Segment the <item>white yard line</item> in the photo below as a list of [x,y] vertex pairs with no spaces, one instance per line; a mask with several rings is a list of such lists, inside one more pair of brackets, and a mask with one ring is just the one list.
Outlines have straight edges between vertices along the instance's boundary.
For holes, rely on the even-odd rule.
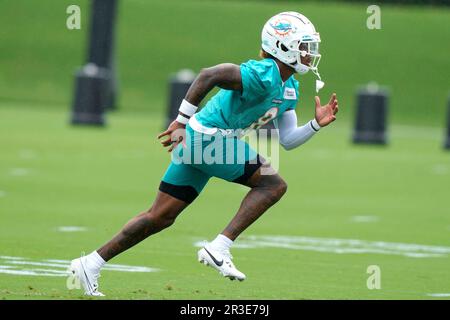
[[432,167],[432,173],[438,175],[446,175],[450,173],[450,170],[448,166],[446,165],[441,164],[437,164]]
[[[296,250],[311,251],[341,254],[375,254],[398,255],[415,258],[430,258],[447,257],[450,253],[450,247],[415,244],[378,241],[369,241],[353,239],[319,238],[315,237],[271,235],[267,236],[248,236],[240,238],[234,245],[235,248],[278,248]],[[204,245],[205,241],[199,241],[194,243],[195,246],[200,247]]]
[[[70,264],[69,260],[50,259],[34,260],[21,257],[4,256],[0,256],[0,273],[6,274],[17,275],[42,276],[68,276],[67,269]],[[141,266],[134,266],[114,264],[106,264],[103,269],[108,271],[127,272],[157,272],[161,269]]]
[[86,227],[72,226],[61,226],[56,228],[56,230],[59,232],[82,232],[87,231],[87,229]]
[[434,297],[450,297],[450,293],[428,293],[427,296]]
[[7,266],[4,266],[0,265],[0,273],[6,274],[17,275],[38,276],[58,276],[60,277],[69,275],[66,272],[62,271],[58,272],[54,270],[46,270],[47,272],[41,270],[43,269],[29,269],[25,270],[11,269]]
[[376,222],[380,219],[376,216],[366,215],[357,215],[359,216],[355,216],[351,217],[351,221],[353,222],[360,223],[371,223]]
[[22,159],[28,160],[29,159],[35,159],[37,156],[35,152],[33,150],[29,149],[23,149],[19,151],[19,158]]
[[25,176],[29,174],[30,170],[26,168],[12,168],[10,171],[10,175],[15,176]]

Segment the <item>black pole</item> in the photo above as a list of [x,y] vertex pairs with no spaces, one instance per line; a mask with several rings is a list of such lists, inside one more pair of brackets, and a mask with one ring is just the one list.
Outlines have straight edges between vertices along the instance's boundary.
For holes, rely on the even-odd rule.
[[105,95],[106,99],[105,103],[105,107],[109,109],[116,109],[117,81],[116,76],[115,53],[115,24],[117,9],[117,0],[92,0],[92,9],[91,30],[88,57],[88,61],[95,64],[99,67],[108,69],[110,74],[108,81],[107,93]]
[[104,125],[105,123],[104,111],[105,107],[106,96],[110,79],[108,69],[100,68],[94,64],[88,64],[76,72],[75,95],[72,108],[72,115],[71,124],[95,125]]
[[81,68],[76,72],[75,91],[72,107],[72,113],[71,124],[104,125],[104,112],[106,108],[115,108],[117,83],[115,73],[114,48],[114,29],[117,5],[117,0],[92,0],[92,8],[89,44],[87,64]]
[[166,123],[166,127],[177,117],[179,108],[182,101],[186,95],[189,88],[195,79],[196,75],[192,70],[187,69],[183,69],[178,72],[170,77],[169,82],[169,90],[168,105]]
[[353,143],[382,144],[387,144],[386,124],[388,108],[388,94],[386,90],[380,88],[375,84],[369,84],[369,85],[359,90],[357,94],[357,106],[355,124],[353,139]]
[[447,128],[446,141],[444,147],[446,149],[450,149],[450,95],[448,99],[447,114]]

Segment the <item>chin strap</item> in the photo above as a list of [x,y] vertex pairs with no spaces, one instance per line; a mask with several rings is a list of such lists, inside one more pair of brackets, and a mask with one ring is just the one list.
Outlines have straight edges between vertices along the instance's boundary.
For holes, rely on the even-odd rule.
[[325,84],[321,79],[321,77],[317,69],[312,69],[308,67],[303,65],[304,64],[300,64],[296,66],[295,67],[291,65],[299,74],[306,74],[310,69],[312,73],[316,75],[318,79],[316,81],[316,93],[317,93],[323,88]]
[[312,72],[319,78],[316,81],[316,93],[317,93],[323,88],[325,84],[321,79],[320,75],[317,69],[316,70],[312,70]]
[[324,82],[320,80],[316,80],[316,93],[317,93],[323,88],[325,84]]
[[306,74],[310,69],[312,73],[316,75],[318,79],[316,81],[316,91],[317,93],[323,88],[325,84],[321,79],[321,77],[317,69],[312,69],[302,64],[295,65],[289,64],[288,65],[292,67],[300,74]]

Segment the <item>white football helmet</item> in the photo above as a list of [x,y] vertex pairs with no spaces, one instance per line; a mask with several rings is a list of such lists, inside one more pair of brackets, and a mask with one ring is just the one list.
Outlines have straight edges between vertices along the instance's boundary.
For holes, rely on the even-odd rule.
[[[305,74],[310,70],[320,79],[320,75],[318,71],[318,67],[321,57],[319,51],[320,35],[316,31],[314,26],[308,18],[301,14],[296,12],[283,12],[274,16],[267,21],[263,28],[261,36],[262,40],[262,49],[285,64],[295,69],[295,71],[301,74]],[[310,65],[302,64],[301,57],[310,57]]]

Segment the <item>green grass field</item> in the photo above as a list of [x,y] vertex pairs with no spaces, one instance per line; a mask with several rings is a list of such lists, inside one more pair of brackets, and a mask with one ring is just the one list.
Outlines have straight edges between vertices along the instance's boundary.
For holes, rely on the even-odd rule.
[[[246,191],[243,187],[212,178],[203,194],[178,219],[174,226],[150,238],[110,262],[114,264],[158,269],[154,272],[120,272],[115,265],[101,274],[100,287],[109,299],[450,299],[450,214],[449,201],[450,179],[450,152],[443,151],[445,102],[447,98],[450,42],[449,9],[382,6],[382,30],[370,31],[365,28],[366,6],[353,4],[272,2],[127,0],[121,2],[118,35],[120,94],[119,111],[108,114],[108,125],[104,128],[73,127],[68,124],[74,71],[84,60],[87,14],[83,14],[82,31],[68,31],[65,26],[67,4],[77,3],[88,12],[88,1],[6,1],[2,2],[0,37],[0,299],[86,299],[79,290],[68,291],[63,273],[68,260],[96,249],[111,237],[132,217],[150,206],[170,158],[155,138],[164,125],[168,74],[186,67],[195,69],[226,61],[238,63],[257,56],[261,23],[276,12],[291,9],[304,12],[320,29],[323,40],[321,70],[326,82],[323,98],[335,90],[339,94],[340,118],[299,149],[281,152],[280,171],[290,188],[282,200],[246,231],[233,250],[234,262],[249,277],[242,283],[232,282],[196,262],[197,242],[214,238],[235,213]],[[352,145],[355,86],[375,80],[389,88],[392,96],[389,117],[389,145],[385,147]],[[308,75],[303,83],[299,118],[303,123],[313,116],[313,77]],[[381,290],[369,290],[367,267],[377,265],[381,270]],[[61,227],[79,227],[77,232],[62,232]]]
[[[281,172],[290,186],[284,199],[245,232],[246,236],[280,236],[349,239],[438,246],[439,257],[409,257],[402,254],[368,253],[338,253],[290,249],[274,246],[249,249],[237,248],[233,251],[236,264],[247,273],[249,279],[242,283],[230,282],[197,262],[194,242],[214,237],[234,214],[245,192],[244,188],[218,180],[212,180],[200,198],[183,213],[173,227],[147,240],[110,263],[159,268],[159,273],[132,273],[103,271],[101,286],[109,299],[423,299],[434,293],[449,293],[450,218],[448,204],[448,185],[450,173],[450,154],[440,150],[441,128],[392,126],[390,147],[378,148],[352,145],[349,141],[351,132],[349,123],[337,122],[299,149],[281,154]],[[0,167],[2,196],[0,200],[0,256],[24,257],[36,262],[45,259],[67,260],[95,249],[115,234],[127,220],[151,204],[161,177],[169,160],[168,154],[162,150],[155,138],[161,126],[161,120],[134,114],[115,114],[111,116],[111,126],[105,129],[74,128],[68,125],[66,112],[20,106],[0,106],[0,141],[2,148]],[[7,299],[82,299],[81,291],[67,291],[65,277],[22,276],[0,273],[0,297]],[[378,265],[382,272],[382,290],[367,290],[368,265]],[[69,233],[57,232],[60,226],[86,227],[86,231]],[[14,265],[20,270],[37,268],[56,269],[34,265]]]

